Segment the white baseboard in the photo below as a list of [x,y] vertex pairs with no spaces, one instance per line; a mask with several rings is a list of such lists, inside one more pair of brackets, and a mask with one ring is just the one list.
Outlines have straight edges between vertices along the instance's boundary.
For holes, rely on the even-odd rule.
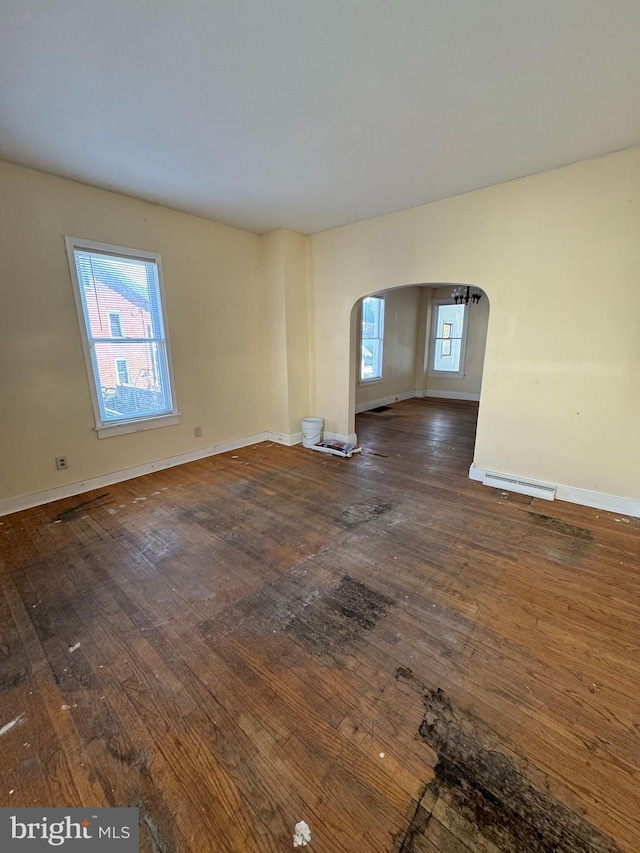
[[558,484],[556,494],[558,499],[620,514],[640,518],[640,501],[599,492]]
[[357,434],[353,433],[348,435],[324,431],[323,434],[323,440],[330,441],[339,441],[356,445],[357,443]]
[[268,431],[266,434],[266,440],[280,443],[286,446],[293,446],[302,442],[303,437],[301,432],[293,434],[286,434]]
[[480,399],[480,394],[467,392],[449,391],[428,390],[423,392],[425,396],[431,398],[450,399],[454,400],[479,401]]
[[356,404],[355,413],[359,414],[384,405],[389,405],[396,402],[412,398],[416,396],[416,392],[413,390],[405,392],[402,392],[398,394],[392,395],[369,402]]
[[475,481],[484,482],[484,476],[487,470],[476,466],[473,462],[469,469],[469,478]]
[[111,485],[161,470],[265,441],[270,434],[264,432],[227,441],[181,454],[77,482],[17,497],[0,500],[0,516],[6,515]]
[[[555,494],[556,499],[632,517],[640,517],[640,501],[623,497],[561,484],[555,484],[542,481],[535,481],[538,485],[553,487],[557,490]],[[476,466],[472,464],[469,470],[469,478],[483,483],[487,470]],[[501,475],[509,478],[530,480],[530,478],[523,478],[517,474],[510,473]]]
[[373,400],[368,402],[356,404],[355,413],[359,414],[384,405],[390,405],[399,401],[415,398],[422,399],[426,397],[440,399],[447,399],[479,402],[481,394],[477,393],[452,391],[424,390],[413,390]]

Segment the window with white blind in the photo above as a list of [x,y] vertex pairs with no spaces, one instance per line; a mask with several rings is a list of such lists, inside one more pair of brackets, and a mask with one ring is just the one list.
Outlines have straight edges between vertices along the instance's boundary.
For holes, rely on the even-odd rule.
[[163,295],[160,255],[67,237],[66,241],[96,420],[99,437],[178,423],[173,385]]

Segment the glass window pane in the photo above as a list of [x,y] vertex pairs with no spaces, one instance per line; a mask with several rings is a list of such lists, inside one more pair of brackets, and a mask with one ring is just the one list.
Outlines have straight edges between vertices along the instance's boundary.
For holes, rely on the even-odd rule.
[[438,312],[436,330],[436,337],[441,338],[445,337],[462,338],[465,305],[438,305]]
[[361,378],[366,379],[379,378],[381,375],[381,341],[377,339],[367,339],[362,341],[362,351]]
[[[90,335],[95,338],[108,337],[143,338],[162,337],[157,271],[154,263],[142,260],[122,258],[85,251],[76,251],[76,262]],[[119,321],[113,322],[115,315],[119,315]]]
[[94,371],[97,377],[97,389],[104,421],[160,415],[171,411],[171,400],[168,381],[164,376],[162,365],[164,360],[163,345],[157,342],[141,343],[106,343],[96,342],[93,348]]
[[441,339],[436,340],[433,369],[447,371],[458,372],[460,368],[461,346],[461,340],[457,338]]
[[384,323],[384,297],[365,297],[362,302],[361,343],[362,341],[360,376],[361,380],[381,378],[382,374],[382,346]]
[[377,300],[373,298],[368,297],[363,300],[362,319],[362,338],[370,339],[378,336],[378,307]]

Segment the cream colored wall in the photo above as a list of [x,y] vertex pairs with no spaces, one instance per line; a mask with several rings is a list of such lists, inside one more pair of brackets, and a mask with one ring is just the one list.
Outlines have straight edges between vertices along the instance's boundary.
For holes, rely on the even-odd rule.
[[287,435],[299,434],[301,419],[310,415],[309,381],[310,370],[309,293],[307,273],[307,238],[289,230],[281,229],[262,236],[262,266],[264,286],[265,350],[260,362],[265,373],[267,394],[267,430]]
[[[0,163],[0,256],[2,260],[2,306],[0,310],[0,448],[0,500],[63,485],[260,432],[266,428],[266,400],[263,340],[266,332],[263,311],[259,237],[202,219],[27,169]],[[178,404],[182,419],[179,425],[101,439],[97,438],[63,236],[68,235],[161,253]],[[69,471],[56,471],[53,458],[63,453],[69,456]],[[202,425],[202,438],[194,439],[193,426]]]
[[289,419],[287,433],[296,436],[301,430],[301,419],[311,415],[311,405],[309,389],[310,361],[310,335],[309,326],[310,296],[307,275],[307,260],[308,238],[287,230],[285,234],[287,262],[285,268],[286,293],[285,300],[288,366],[287,374]]
[[351,308],[362,295],[400,285],[449,282],[476,284],[488,294],[491,305],[475,455],[477,466],[634,499],[640,497],[640,332],[640,149],[634,149],[391,215],[318,234],[312,237],[315,323],[315,411],[325,418],[328,431],[351,434],[354,424],[349,385]]
[[263,316],[266,328],[270,329],[270,334],[264,336],[264,352],[260,360],[261,369],[264,373],[266,400],[266,428],[272,432],[287,433],[289,420],[288,405],[288,371],[285,301],[285,281],[284,232],[276,231],[261,237],[261,262],[263,281]]
[[[468,318],[467,337],[464,368],[464,376],[460,378],[448,378],[427,374],[425,378],[425,386],[429,392],[436,393],[441,392],[468,395],[472,397],[481,394],[482,379],[489,313],[489,301],[485,294],[477,304],[470,304],[468,308]],[[432,300],[439,299],[450,299],[452,290],[451,286],[444,288],[429,288]],[[429,348],[431,328],[429,327],[427,346]]]
[[[420,288],[410,287],[388,291],[385,300],[383,355],[383,375],[380,381],[359,382],[359,360],[356,352],[356,386],[355,401],[357,406],[406,392],[415,391],[415,364],[418,333],[418,319],[420,300]],[[359,345],[359,334],[352,337],[352,345],[357,349]]]

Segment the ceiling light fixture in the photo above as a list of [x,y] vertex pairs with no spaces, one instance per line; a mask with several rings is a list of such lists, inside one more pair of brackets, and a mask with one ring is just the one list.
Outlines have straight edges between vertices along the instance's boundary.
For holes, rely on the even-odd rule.
[[451,295],[456,304],[463,304],[467,305],[470,301],[473,303],[478,303],[482,296],[482,292],[475,289],[472,290],[470,286],[463,287],[461,286],[454,289]]

